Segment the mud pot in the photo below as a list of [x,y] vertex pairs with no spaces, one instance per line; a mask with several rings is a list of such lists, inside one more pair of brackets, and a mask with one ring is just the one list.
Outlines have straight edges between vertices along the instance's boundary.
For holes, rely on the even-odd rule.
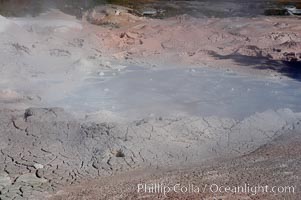
[[[9,17],[0,16],[0,199],[57,200],[94,199],[228,199],[288,199],[299,200],[301,136],[301,69],[301,32],[300,19],[296,17],[268,17],[260,15],[262,2],[248,3],[195,1],[167,1],[159,5],[157,1],[149,1],[143,8],[162,10],[173,7],[164,17],[178,15],[167,19],[150,18],[131,13],[131,8],[108,5],[97,7],[83,13],[82,17],[67,14],[63,9],[47,9],[37,16]],[[295,192],[279,193],[212,193],[208,191],[201,194],[188,193],[151,194],[137,192],[137,183],[154,183],[207,185],[214,184],[234,186],[246,183],[251,185],[290,186],[296,188]],[[177,16],[183,12],[191,14]]]

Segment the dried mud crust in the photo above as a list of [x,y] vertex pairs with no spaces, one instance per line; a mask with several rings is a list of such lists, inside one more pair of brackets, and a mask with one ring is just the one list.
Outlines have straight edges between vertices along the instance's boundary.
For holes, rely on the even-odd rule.
[[[255,151],[243,156],[225,161],[221,161],[209,164],[204,164],[203,167],[192,167],[180,170],[150,170],[139,171],[117,176],[87,181],[82,184],[66,187],[50,199],[53,200],[79,200],[83,198],[87,200],[98,199],[144,199],[148,200],[157,199],[170,199],[193,200],[201,199],[238,200],[253,200],[257,199],[266,200],[285,199],[298,200],[300,196],[300,183],[299,178],[301,175],[300,162],[300,158],[301,133],[294,131],[277,138],[268,144],[261,147]],[[263,193],[259,192],[255,195],[243,193],[215,193],[209,192],[209,189],[204,192],[198,193],[177,193],[173,192],[169,193],[165,197],[163,194],[137,193],[137,184],[148,184],[157,183],[161,183],[173,185],[180,184],[185,187],[192,184],[201,188],[209,187],[213,184],[220,186],[243,186],[246,182],[249,186],[266,185],[273,187],[291,186],[295,187],[294,192],[278,193]]]
[[130,123],[82,122],[73,118],[61,108],[30,108],[22,111],[2,109],[0,113],[1,138],[0,163],[0,183],[1,199],[46,199],[66,185],[80,184],[83,180],[146,168],[156,168],[193,165],[200,165],[205,159],[222,158],[231,158],[249,153],[268,143],[277,137],[292,131],[300,132],[300,125],[301,115],[293,113],[289,110],[269,111],[251,116],[241,121],[230,119],[213,117],[203,118],[197,117],[145,119]]

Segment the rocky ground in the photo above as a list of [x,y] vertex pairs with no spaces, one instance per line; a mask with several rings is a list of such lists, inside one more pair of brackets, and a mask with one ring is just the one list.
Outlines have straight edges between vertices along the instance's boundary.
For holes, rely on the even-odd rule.
[[[50,107],[48,102],[55,102],[69,95],[88,78],[96,74],[100,76],[105,72],[120,73],[127,65],[159,69],[170,67],[205,67],[225,68],[247,74],[299,80],[301,32],[300,19],[290,17],[224,18],[195,19],[185,15],[164,20],[143,18],[129,13],[129,9],[105,6],[88,12],[81,21],[55,10],[34,18],[8,18],[0,17],[0,50],[1,54],[0,75],[0,199],[152,199],[156,198],[185,199],[201,198],[191,194],[170,194],[167,198],[159,195],[137,194],[135,188],[137,183],[156,181],[194,183],[200,185],[216,183],[223,184],[240,184],[244,182],[251,184],[293,185],[300,186],[300,148],[301,114],[288,109],[269,110],[240,119],[220,117],[218,113],[210,117],[192,116],[147,117],[136,120],[120,120],[114,116],[109,120],[101,114],[83,116],[60,108]],[[282,194],[275,197],[271,194],[250,195],[242,194],[216,194],[218,199],[278,199],[283,198],[296,199],[300,196],[298,191],[293,194]],[[208,192],[200,195],[205,199],[213,196]]]

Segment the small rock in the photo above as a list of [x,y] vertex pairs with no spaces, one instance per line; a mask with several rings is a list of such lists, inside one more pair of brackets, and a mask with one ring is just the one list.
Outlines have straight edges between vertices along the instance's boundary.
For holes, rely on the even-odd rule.
[[43,169],[44,167],[42,164],[36,163],[34,165],[35,170],[36,169]]
[[115,13],[115,15],[119,16],[121,13],[119,10],[116,10]]

